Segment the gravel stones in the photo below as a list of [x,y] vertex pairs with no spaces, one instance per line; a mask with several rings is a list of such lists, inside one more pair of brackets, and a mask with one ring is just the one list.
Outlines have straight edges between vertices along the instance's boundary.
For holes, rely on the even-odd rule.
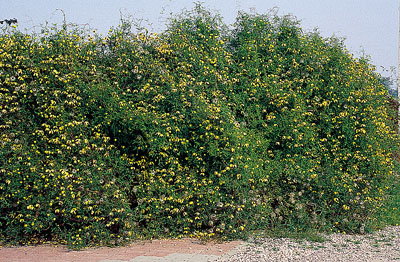
[[323,261],[331,262],[348,261],[400,261],[400,226],[395,227],[389,227],[383,230],[375,232],[374,234],[356,235],[333,234],[329,235],[325,235],[326,241],[321,243],[319,242],[312,242],[304,240],[294,240],[286,238],[264,238],[247,242],[237,247],[236,251],[221,257],[216,261],[221,262],[238,262],[285,261],[305,261],[309,262],[316,261],[320,262]]

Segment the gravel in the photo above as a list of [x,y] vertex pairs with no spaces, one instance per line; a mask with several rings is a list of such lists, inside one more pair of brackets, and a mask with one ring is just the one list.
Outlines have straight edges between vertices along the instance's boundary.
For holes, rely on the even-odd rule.
[[390,227],[383,230],[375,232],[374,234],[354,235],[335,234],[325,235],[326,242],[312,242],[304,240],[293,240],[285,238],[265,238],[249,241],[237,247],[234,251],[221,257],[215,261],[222,262],[230,262],[241,261],[245,262],[278,261],[319,261],[369,261],[400,261],[400,226]]

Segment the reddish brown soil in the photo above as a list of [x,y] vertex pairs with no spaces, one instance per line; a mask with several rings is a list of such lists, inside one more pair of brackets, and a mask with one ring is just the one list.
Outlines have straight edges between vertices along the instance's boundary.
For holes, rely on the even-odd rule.
[[65,247],[57,247],[48,245],[15,247],[4,247],[0,248],[0,262],[96,262],[108,259],[111,260],[131,260],[138,256],[152,256],[163,257],[173,253],[195,253],[207,255],[222,255],[237,246],[242,241],[236,241],[221,243],[211,243],[201,244],[198,240],[186,239],[181,240],[158,240],[138,242],[132,244],[126,247],[111,248],[105,247],[88,249],[80,251],[73,251],[69,250]]

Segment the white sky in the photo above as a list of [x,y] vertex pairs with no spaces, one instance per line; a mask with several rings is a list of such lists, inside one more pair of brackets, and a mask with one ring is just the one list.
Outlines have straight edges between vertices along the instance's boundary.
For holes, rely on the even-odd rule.
[[[346,38],[345,43],[350,51],[358,57],[363,52],[370,56],[378,71],[387,76],[391,74],[383,72],[381,67],[388,69],[398,64],[399,0],[203,0],[204,7],[218,11],[224,18],[225,23],[230,24],[234,22],[238,10],[248,11],[253,10],[259,13],[265,13],[273,7],[279,7],[279,15],[292,14],[302,21],[302,29],[309,30],[318,27],[323,36],[330,36],[334,35]],[[184,8],[191,9],[194,5],[193,1],[176,0],[45,0],[0,0],[0,20],[14,18],[18,19],[20,29],[31,28],[47,22],[61,24],[63,20],[62,12],[55,10],[60,8],[65,12],[67,22],[79,24],[88,24],[102,33],[106,33],[110,27],[118,25],[120,17],[120,9],[123,14],[148,20],[152,25],[153,30],[158,32],[164,28],[166,19],[170,13],[177,13]]]

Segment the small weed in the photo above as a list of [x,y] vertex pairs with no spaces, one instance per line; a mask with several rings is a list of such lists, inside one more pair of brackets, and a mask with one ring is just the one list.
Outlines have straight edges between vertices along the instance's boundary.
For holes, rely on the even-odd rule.
[[272,238],[289,238],[294,240],[298,242],[306,241],[322,243],[326,241],[328,239],[317,231],[311,229],[307,229],[303,231],[294,231],[284,227],[277,227],[264,232],[265,235]]

